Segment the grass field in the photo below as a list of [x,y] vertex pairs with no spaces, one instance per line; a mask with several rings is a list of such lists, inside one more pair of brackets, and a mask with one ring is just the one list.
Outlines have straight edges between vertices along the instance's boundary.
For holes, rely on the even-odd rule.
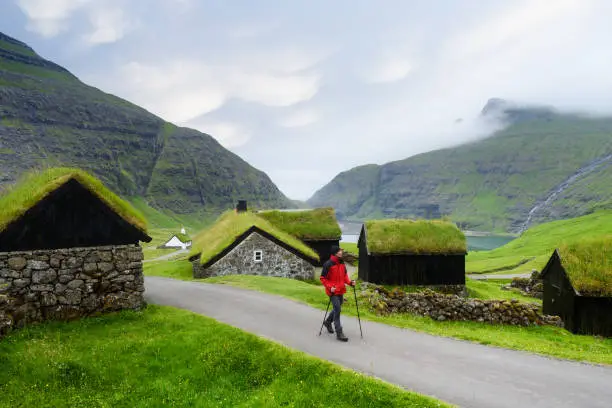
[[193,275],[192,264],[186,259],[175,261],[157,261],[144,263],[143,267],[145,276],[156,276],[165,277],[182,280],[193,280]]
[[587,238],[591,239],[612,236],[612,211],[599,211],[586,216],[565,220],[556,221],[539,225],[528,230],[520,237],[499,248],[489,251],[471,252],[466,259],[466,272],[471,273],[486,273],[495,269],[503,269],[498,273],[520,273],[529,272],[533,269],[541,270],[548,260],[554,249],[564,244],[579,242]]
[[[492,325],[475,322],[439,322],[428,318],[405,314],[386,316],[378,316],[360,305],[361,318],[441,336],[458,338],[483,344],[531,352],[560,358],[604,364],[612,364],[612,339],[603,339],[590,336],[575,335],[563,329],[551,327],[522,327],[499,325]],[[220,277],[208,278],[205,282],[231,285],[278,295],[306,303],[324,311],[328,303],[322,287],[290,279],[240,275]],[[343,308],[343,314],[356,316],[356,310],[352,294],[350,293]],[[367,323],[363,328],[367,336]],[[485,288],[485,294],[492,292]],[[351,329],[347,326],[347,335]]]
[[0,406],[7,407],[154,407],[276,407],[291,406],[359,408],[377,406],[400,407],[440,407],[444,404],[323,361],[193,313],[168,307],[149,306],[144,312],[126,312],[67,323],[54,322],[20,330],[0,341]]
[[351,254],[358,255],[359,253],[357,243],[341,242],[340,244],[341,248],[342,248],[347,251],[353,253]]

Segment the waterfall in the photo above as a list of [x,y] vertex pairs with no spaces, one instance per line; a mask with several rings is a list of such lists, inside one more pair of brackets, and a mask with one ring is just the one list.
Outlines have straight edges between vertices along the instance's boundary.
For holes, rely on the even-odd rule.
[[564,191],[580,178],[585,176],[594,171],[599,167],[612,159],[612,154],[598,159],[579,169],[571,176],[553,188],[544,200],[537,202],[529,212],[527,218],[519,229],[519,233],[523,233],[528,227],[532,220],[534,215],[541,209],[546,207],[552,202]]

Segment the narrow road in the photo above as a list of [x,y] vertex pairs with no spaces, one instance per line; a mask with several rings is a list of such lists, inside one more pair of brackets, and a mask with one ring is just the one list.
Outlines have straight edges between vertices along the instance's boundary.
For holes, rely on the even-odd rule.
[[189,252],[189,249],[181,249],[171,253],[163,255],[159,257],[152,259],[142,261],[145,262],[150,262],[166,260],[170,259],[180,254],[186,253]]
[[531,273],[522,273],[518,274],[471,274],[465,275],[469,278],[476,280],[502,279],[525,278],[529,278],[531,275]]
[[333,336],[326,333],[319,337],[318,333],[324,312],[306,305],[281,297],[229,286],[180,281],[166,278],[145,277],[146,297],[149,302],[188,309],[288,346],[418,392],[464,407],[491,408],[501,407],[560,408],[608,408],[612,406],[612,368],[552,359],[529,354],[424,334],[363,320],[364,339],[360,340],[357,319],[343,316],[345,332],[350,339],[348,343],[337,342]]

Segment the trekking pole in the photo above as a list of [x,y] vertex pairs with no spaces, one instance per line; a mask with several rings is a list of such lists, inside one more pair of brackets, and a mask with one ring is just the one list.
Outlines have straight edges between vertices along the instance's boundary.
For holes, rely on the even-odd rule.
[[356,294],[356,290],[355,286],[353,286],[354,292],[355,301],[356,305],[357,312],[359,325],[360,329],[361,338],[363,339],[362,326],[361,328],[360,316],[359,311],[357,298]]
[[323,326],[327,317],[327,315],[331,302],[331,297],[330,297],[326,310],[322,324],[320,329],[319,336],[321,335]]

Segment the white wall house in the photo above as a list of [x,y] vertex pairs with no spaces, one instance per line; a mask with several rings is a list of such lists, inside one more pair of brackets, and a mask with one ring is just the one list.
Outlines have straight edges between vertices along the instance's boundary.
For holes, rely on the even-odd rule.
[[[173,235],[170,239],[159,247],[160,248],[168,248],[185,249],[190,248],[192,243],[191,240],[184,242],[176,235]],[[181,234],[185,235],[185,230],[183,227],[181,230]]]

